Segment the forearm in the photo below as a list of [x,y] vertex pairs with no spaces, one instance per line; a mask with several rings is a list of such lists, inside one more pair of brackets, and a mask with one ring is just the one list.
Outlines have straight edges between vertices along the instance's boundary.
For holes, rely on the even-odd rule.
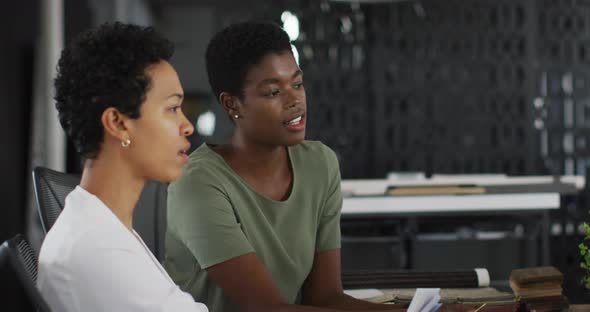
[[247,312],[338,312],[338,310],[320,308],[318,307],[306,306],[302,305],[284,304],[263,305],[255,304],[257,305],[243,306],[240,307],[240,311]]
[[401,312],[406,310],[399,305],[377,304],[355,299],[346,295],[344,295],[321,306],[300,305],[288,304],[262,305],[242,306],[240,311],[249,312],[345,312],[350,311],[361,312],[384,311],[390,311]]
[[350,311],[357,311],[361,310],[372,311],[406,311],[401,305],[385,304],[374,303],[354,298],[345,294],[340,294],[342,295],[335,296],[321,305],[323,307],[334,309]]

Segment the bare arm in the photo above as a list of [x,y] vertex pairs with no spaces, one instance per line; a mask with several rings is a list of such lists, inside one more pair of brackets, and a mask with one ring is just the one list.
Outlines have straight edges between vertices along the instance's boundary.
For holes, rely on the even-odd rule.
[[311,305],[344,310],[359,310],[378,311],[391,310],[401,311],[405,310],[400,305],[380,304],[360,300],[344,294],[341,282],[340,249],[335,249],[327,251],[316,253],[312,270],[307,279],[303,289],[303,303]]
[[[303,303],[309,305],[349,311],[357,311],[361,310],[370,311],[405,311],[405,308],[399,305],[381,304],[373,303],[351,297],[343,293],[341,282],[340,249],[336,249],[323,252],[316,253],[312,270],[304,286],[303,293]],[[460,304],[444,304],[437,312],[467,312],[474,311],[474,307]]]
[[[299,305],[287,304],[281,297],[279,290],[272,280],[270,275],[264,266],[254,253],[249,253],[212,266],[207,269],[208,274],[215,283],[221,287],[231,300],[239,306],[241,311],[250,311],[261,312],[268,311],[272,312],[276,311],[285,312],[337,312],[345,311],[336,305],[332,308],[328,307],[324,308],[319,307],[307,306],[308,305],[313,305],[314,301],[308,301],[304,299],[304,305]],[[336,298],[336,295],[344,295],[340,286],[340,293],[333,293],[327,290],[322,292],[322,296],[316,297],[322,302],[327,302]],[[369,309],[359,306],[356,311],[372,311],[375,309]],[[393,310],[393,306],[389,305],[389,310]],[[316,289],[305,287],[310,291]],[[323,298],[324,294],[329,300]],[[381,306],[388,307],[388,305],[378,305]],[[326,287],[330,289],[335,289],[332,287]],[[356,302],[357,300],[348,297]],[[308,293],[305,289],[303,293]]]

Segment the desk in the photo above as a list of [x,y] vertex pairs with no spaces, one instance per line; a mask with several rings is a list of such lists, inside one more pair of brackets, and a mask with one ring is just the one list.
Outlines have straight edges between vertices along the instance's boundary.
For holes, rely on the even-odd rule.
[[[510,292],[500,292],[492,288],[453,289],[440,288],[441,302],[455,301],[454,298],[472,298],[475,296],[480,298],[479,302],[475,303],[469,299],[461,299],[466,304],[471,305],[480,306],[482,302],[494,302],[502,301],[511,302],[514,298]],[[395,290],[381,289],[359,289],[357,290],[345,290],[345,293],[358,299],[365,300],[376,303],[381,303],[390,302],[396,298],[398,299],[398,303],[403,304],[411,300],[415,289],[399,289]],[[563,312],[590,312],[590,304],[571,304],[569,308]]]
[[389,186],[416,186],[457,185],[472,185],[486,188],[486,193],[532,193],[555,192],[562,194],[576,194],[585,187],[585,176],[561,176],[557,182],[553,176],[522,176],[510,177],[502,175],[436,175],[431,178],[413,179],[353,179],[349,180],[345,179],[341,181],[341,186],[343,194],[349,194],[359,196],[375,195],[377,196],[385,194]]
[[[549,264],[549,211],[560,209],[560,193],[554,193],[528,193],[494,194],[456,195],[410,196],[378,196],[356,197],[345,197],[343,201],[342,218],[382,217],[402,217],[412,219],[422,216],[431,216],[452,215],[465,216],[474,215],[478,216],[527,214],[540,216],[539,224],[531,220],[528,225],[529,231],[529,241],[527,245],[527,259],[525,265],[530,266],[538,265],[532,251],[535,247],[536,237],[540,235],[541,255],[541,265]],[[529,230],[536,227],[535,231]],[[412,234],[412,229],[407,230]],[[540,224],[540,228],[535,226]],[[410,251],[408,256],[412,256]]]
[[560,205],[560,193],[524,193],[522,194],[487,194],[465,195],[443,195],[421,196],[381,196],[359,197],[345,197],[343,201],[342,214],[346,216],[357,215],[387,215],[392,216],[414,214],[448,213],[457,212],[490,212],[513,211],[531,211],[559,209]]

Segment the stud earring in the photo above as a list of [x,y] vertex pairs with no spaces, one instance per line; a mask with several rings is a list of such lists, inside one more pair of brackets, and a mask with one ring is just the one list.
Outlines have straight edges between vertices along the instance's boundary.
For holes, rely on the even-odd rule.
[[131,144],[131,140],[129,139],[127,139],[121,142],[121,146],[125,148],[129,146]]
[[238,119],[239,117],[238,113],[237,115],[236,113],[234,116],[235,119]]

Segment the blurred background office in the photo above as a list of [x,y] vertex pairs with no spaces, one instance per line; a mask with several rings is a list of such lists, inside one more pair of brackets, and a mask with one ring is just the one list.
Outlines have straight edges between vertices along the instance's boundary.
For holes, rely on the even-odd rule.
[[[214,33],[231,23],[252,19],[272,20],[284,26],[293,41],[293,50],[304,73],[309,106],[307,138],[322,141],[338,153],[343,179],[383,179],[390,173],[416,173],[427,178],[439,174],[502,174],[514,176],[547,175],[557,178],[566,175],[585,176],[590,165],[590,0],[189,0],[24,0],[3,2],[0,6],[0,162],[1,172],[0,242],[18,233],[26,233],[36,249],[42,241],[30,174],[33,166],[43,166],[65,172],[80,173],[80,160],[58,124],[52,98],[52,78],[61,47],[78,33],[110,20],[155,26],[177,45],[172,63],[178,71],[185,91],[185,109],[197,132],[192,138],[193,149],[203,142],[222,143],[232,133],[231,124],[209,90],[204,63],[205,46]],[[384,238],[371,241],[366,262],[344,259],[351,267],[426,268],[441,264],[496,266],[503,275],[522,261],[517,252],[522,249],[521,224],[492,220],[502,231],[515,234],[504,239],[481,243],[475,226],[453,225],[454,218],[432,218],[425,228],[453,234],[453,240],[440,235],[416,245],[414,257],[396,256],[394,242],[387,239],[403,234],[395,220],[369,219],[344,225],[343,232]],[[589,219],[584,190],[578,194],[561,198],[561,208],[551,214],[549,263],[572,273],[571,288],[578,284],[578,224]],[[348,242],[367,247],[359,239]],[[471,261],[460,262],[469,255]]]

